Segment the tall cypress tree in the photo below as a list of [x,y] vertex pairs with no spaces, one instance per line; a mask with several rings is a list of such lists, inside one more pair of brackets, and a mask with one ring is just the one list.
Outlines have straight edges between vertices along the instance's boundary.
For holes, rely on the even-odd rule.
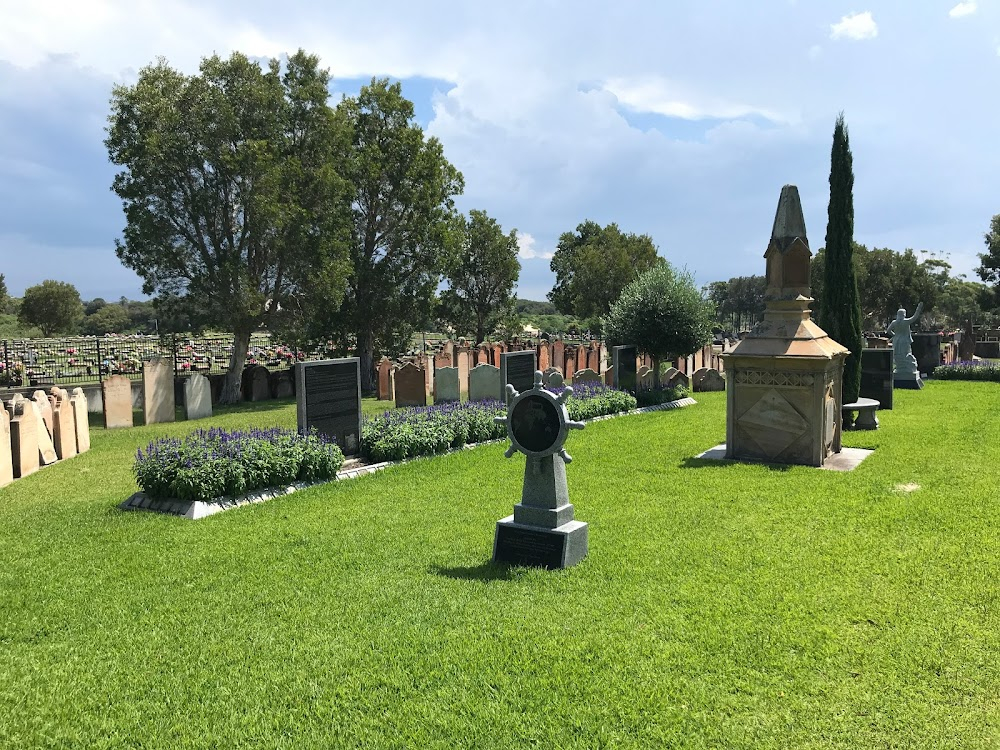
[[844,403],[854,402],[859,398],[861,375],[861,352],[863,345],[860,303],[853,254],[854,211],[853,206],[853,163],[848,131],[841,112],[835,126],[831,156],[830,191],[825,248],[824,288],[819,324],[833,339],[850,349],[850,354],[845,363],[842,394]]

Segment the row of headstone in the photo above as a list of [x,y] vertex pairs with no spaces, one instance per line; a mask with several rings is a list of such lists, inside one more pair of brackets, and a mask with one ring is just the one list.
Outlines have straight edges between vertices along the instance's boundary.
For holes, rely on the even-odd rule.
[[34,392],[30,400],[16,393],[0,411],[0,487],[33,473],[42,466],[70,458],[90,449],[90,441],[87,400],[81,387],[70,392],[58,387],[52,387],[48,394],[40,390]]
[[[143,361],[142,384],[142,407],[145,424],[174,422],[177,397],[176,385],[171,361],[167,358],[155,357]],[[116,375],[103,379],[101,386],[105,429],[113,429],[133,426],[132,381],[124,375]],[[182,385],[179,389],[186,419],[191,420],[211,417],[213,413],[211,383],[207,377],[199,373],[192,373],[179,380]]]

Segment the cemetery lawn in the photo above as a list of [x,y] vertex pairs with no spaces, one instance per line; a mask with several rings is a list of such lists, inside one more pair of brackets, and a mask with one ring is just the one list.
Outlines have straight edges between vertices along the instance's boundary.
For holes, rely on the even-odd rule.
[[337,482],[197,521],[116,509],[136,488],[130,471],[135,450],[157,435],[182,435],[195,426],[295,425],[294,404],[225,411],[210,420],[93,433],[93,450],[0,490],[0,747],[153,747],[666,748],[992,748],[1000,745],[1000,383],[930,382],[923,391],[896,391],[896,410],[880,414],[881,430],[846,434],[846,445],[876,449],[854,472],[711,463],[691,458],[725,440],[725,393],[696,394],[698,406],[596,422],[570,435],[568,478],[577,518],[590,523],[590,555],[577,567],[563,571],[502,568],[489,563],[495,522],[519,500],[524,457],[505,459],[498,443],[413,462],[351,481]]

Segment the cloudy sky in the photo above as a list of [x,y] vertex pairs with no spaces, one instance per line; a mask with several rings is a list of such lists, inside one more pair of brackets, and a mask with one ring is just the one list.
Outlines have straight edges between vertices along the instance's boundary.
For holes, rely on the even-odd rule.
[[663,257],[694,272],[698,283],[763,272],[763,258],[781,185],[798,184],[813,249],[824,245],[831,136],[837,113],[844,110],[854,152],[856,240],[866,245],[933,252],[972,278],[991,216],[1000,212],[1000,98],[1000,1],[676,0],[665,1],[507,0],[501,3],[383,0],[379,3],[230,0],[0,0],[0,268],[13,295],[47,278],[75,283],[84,298],[141,297],[139,278],[119,264],[112,247],[124,224],[120,201],[109,191],[114,172],[102,143],[111,86],[134,81],[138,70],[163,55],[174,67],[194,73],[202,56],[235,51],[266,58],[303,48],[318,55],[333,75],[333,102],[379,75],[400,79],[424,129],[441,140],[447,157],[466,177],[459,209],[481,208],[520,236],[522,261],[519,297],[542,300],[553,284],[548,262],[560,234],[588,219],[651,235]]

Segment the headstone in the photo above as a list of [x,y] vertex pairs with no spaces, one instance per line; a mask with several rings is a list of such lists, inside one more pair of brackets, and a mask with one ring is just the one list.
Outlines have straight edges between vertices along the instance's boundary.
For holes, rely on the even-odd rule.
[[604,382],[607,386],[614,387],[615,385],[615,368],[612,366],[606,369],[603,374]]
[[513,386],[507,386],[508,410],[505,421],[511,445],[504,455],[509,458],[519,451],[526,456],[521,502],[515,505],[513,514],[498,521],[495,534],[493,560],[502,563],[559,569],[571,566],[583,559],[588,549],[588,532],[586,523],[574,520],[569,497],[565,466],[571,459],[563,447],[569,429],[583,429],[583,423],[570,421],[564,404],[574,390],[569,386],[558,396],[544,389],[541,371],[533,373],[533,388],[519,394]]
[[564,351],[564,361],[563,370],[564,376],[567,380],[571,380],[577,369],[577,357],[578,347],[567,346]]
[[13,482],[14,478],[11,441],[10,418],[6,409],[0,403],[0,488]]
[[183,394],[183,401],[186,420],[200,419],[213,416],[213,412],[211,396],[211,387],[207,377],[198,373],[193,373],[184,379]]
[[452,365],[452,357],[450,353],[441,352],[435,355],[434,358],[434,365],[435,371],[440,368],[451,367]]
[[241,386],[244,400],[254,402],[268,400],[271,398],[268,369],[262,365],[251,365],[243,370]]
[[673,389],[682,387],[686,390],[690,390],[690,380],[688,376],[681,372],[676,372],[667,382],[667,387]]
[[500,368],[485,364],[481,364],[470,370],[469,383],[469,401],[502,400],[503,390]]
[[551,362],[552,366],[565,373],[565,345],[562,339],[557,339],[552,345],[552,358]]
[[600,365],[599,358],[599,351],[596,342],[592,342],[587,351],[586,358],[586,368],[598,373]]
[[420,357],[423,366],[424,382],[425,387],[424,400],[420,405],[426,405],[428,397],[432,396],[433,391],[434,358],[433,354],[427,353]]
[[458,373],[459,391],[461,400],[468,400],[471,353],[468,347],[461,345],[456,347],[453,357]]
[[706,392],[721,391],[725,391],[726,383],[724,376],[717,369],[711,368],[700,368],[693,373],[692,378],[692,387],[694,391]]
[[544,372],[550,368],[551,364],[550,347],[549,343],[542,341],[538,347],[538,369]]
[[54,433],[55,425],[54,426],[52,407],[48,397],[44,390],[37,390],[32,393],[32,398],[38,405],[41,416],[46,430],[51,437]]
[[574,373],[572,381],[574,385],[587,382],[590,383],[601,383],[601,376],[594,370],[587,368],[588,369],[579,370]]
[[533,377],[536,370],[535,354],[534,350],[504,353],[501,357],[501,382],[506,395],[506,385],[512,385],[515,390],[530,390],[533,383]]
[[315,428],[322,435],[336,442],[346,457],[357,454],[360,446],[361,432],[361,383],[359,357],[296,363],[296,377],[297,427],[301,433]]
[[90,450],[90,441],[88,400],[82,388],[78,387],[71,390],[70,401],[74,417],[74,425],[77,453],[82,453]]
[[146,424],[166,423],[175,421],[174,378],[172,365],[169,359],[161,357],[152,357],[143,361],[143,411]]
[[392,400],[393,398],[390,387],[390,374],[393,368],[391,360],[387,357],[382,357],[378,366],[378,400]]
[[62,460],[74,457],[77,453],[76,446],[76,433],[74,417],[69,399],[69,395],[64,389],[57,387],[51,387],[49,399],[52,409],[53,429],[52,438],[57,457]]
[[130,379],[123,375],[114,375],[102,380],[102,392],[104,423],[105,429],[113,429],[133,426],[132,388]]
[[677,367],[669,366],[661,374],[661,385],[665,387],[669,387],[670,380],[676,375],[680,373],[680,371]]
[[37,450],[39,463],[44,466],[56,462],[58,458],[50,435],[44,424],[38,403],[33,399],[27,403],[34,416],[34,422],[37,427]]
[[7,408],[9,418],[10,440],[13,474],[15,478],[25,477],[37,471],[40,465],[39,456],[38,432],[45,427],[39,424],[36,408],[32,408],[33,401],[24,398],[19,394],[15,394],[9,402]]
[[636,377],[638,390],[649,390],[653,388],[654,384],[654,374],[652,369],[644,365],[642,367],[638,368]]
[[862,349],[861,354],[861,372],[860,397],[878,401],[882,410],[891,410],[893,406],[894,383],[893,374],[893,350],[889,348],[880,349]]
[[413,406],[426,406],[427,398],[425,382],[425,371],[411,363],[405,363],[404,365],[396,369],[394,375],[394,386],[395,404],[397,408]]
[[916,359],[919,372],[931,377],[936,367],[940,365],[941,353],[941,334],[937,332],[913,332],[912,352]]
[[562,385],[563,381],[562,373],[556,367],[548,367],[543,372],[543,385],[548,386],[554,381],[555,376],[558,376],[558,382]]
[[615,374],[615,388],[634,393],[637,387],[637,348],[633,345],[612,347],[612,362]]
[[610,367],[610,363],[608,361],[608,352],[606,343],[602,341],[599,347],[599,363],[600,367],[599,372],[603,374]]
[[[278,399],[282,399],[294,397],[295,393],[294,386],[294,376],[292,371],[288,370],[280,370],[269,373],[269,386],[272,397]],[[209,390],[211,395],[211,387],[209,384]]]
[[435,370],[434,403],[456,402],[460,400],[459,371],[457,367],[440,367]]

